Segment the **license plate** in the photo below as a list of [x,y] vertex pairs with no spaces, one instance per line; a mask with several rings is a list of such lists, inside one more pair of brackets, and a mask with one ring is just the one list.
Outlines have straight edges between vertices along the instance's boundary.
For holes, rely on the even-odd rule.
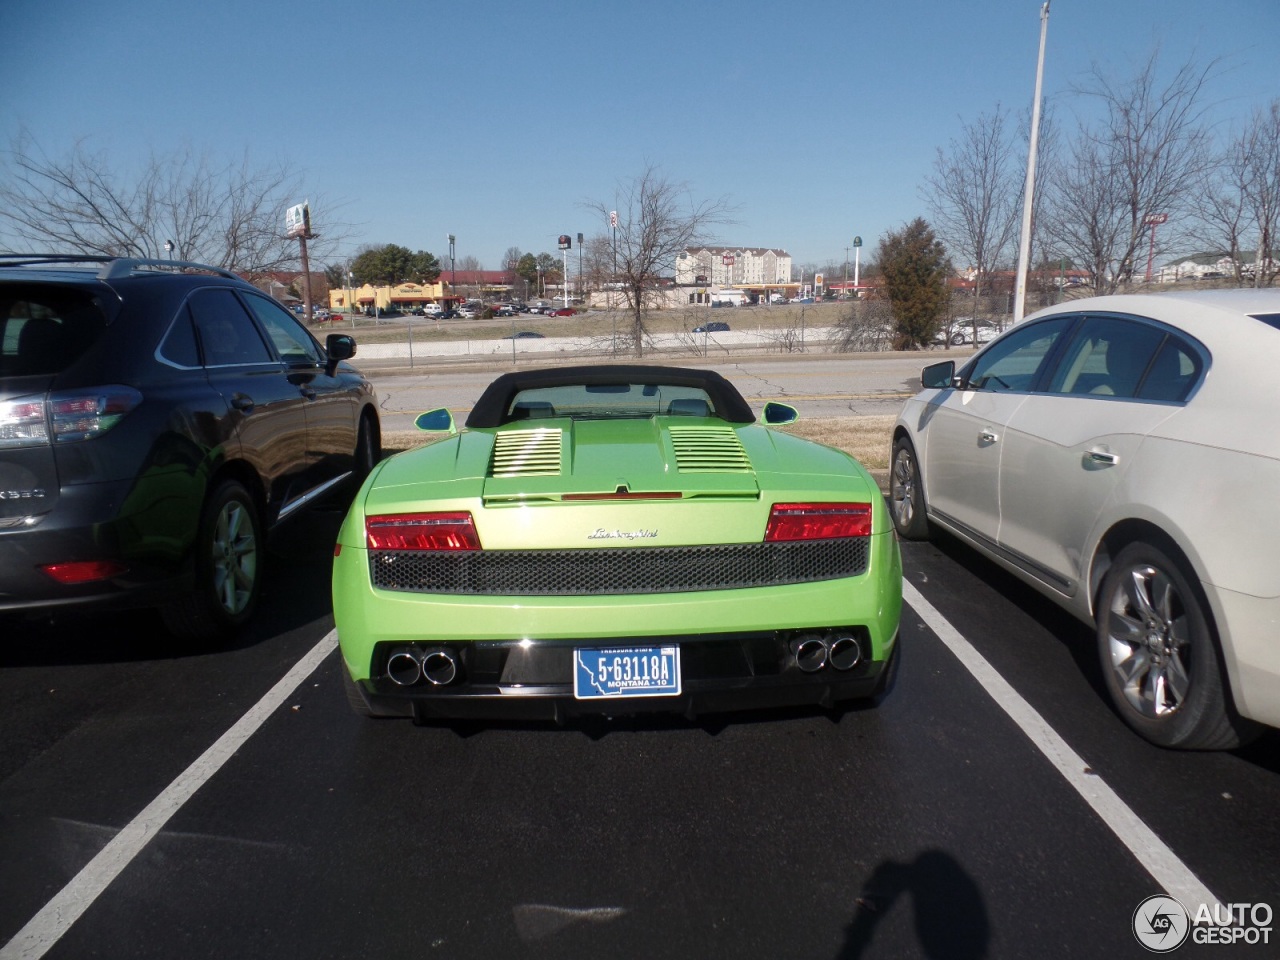
[[674,645],[655,647],[603,648],[575,648],[575,674],[574,695],[576,699],[601,699],[649,696],[677,696],[681,691],[679,646]]

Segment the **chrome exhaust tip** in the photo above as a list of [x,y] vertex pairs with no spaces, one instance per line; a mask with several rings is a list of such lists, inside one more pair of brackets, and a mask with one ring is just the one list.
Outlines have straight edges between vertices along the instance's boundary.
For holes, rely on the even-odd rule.
[[803,673],[814,673],[822,669],[827,664],[828,652],[827,646],[819,636],[810,634],[800,636],[793,641],[793,653],[796,665]]
[[860,646],[855,638],[847,634],[838,634],[831,639],[828,652],[829,661],[834,669],[843,671],[851,669],[859,663],[862,657],[862,652]]
[[453,652],[445,648],[432,648],[422,654],[421,670],[425,679],[433,685],[440,686],[451,684],[458,676],[458,665],[457,660]]
[[400,686],[410,686],[415,684],[421,679],[423,672],[423,665],[416,652],[409,648],[401,648],[393,653],[388,659],[386,669],[387,676],[393,682]]

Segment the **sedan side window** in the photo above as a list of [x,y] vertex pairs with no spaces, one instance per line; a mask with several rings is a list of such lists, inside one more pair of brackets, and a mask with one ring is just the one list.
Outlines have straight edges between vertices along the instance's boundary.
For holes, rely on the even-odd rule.
[[1142,379],[1166,336],[1164,331],[1153,326],[1118,317],[1088,317],[1068,346],[1063,359],[1049,387],[1050,392],[1071,394],[1133,398]]
[[262,324],[280,357],[289,365],[323,363],[326,359],[323,351],[311,335],[287,311],[262,297],[246,295],[250,308]]
[[1140,399],[1179,402],[1186,399],[1199,379],[1203,365],[1198,354],[1187,345],[1171,335],[1161,347],[1137,394]]
[[1075,319],[1074,317],[1054,317],[1028,326],[1002,338],[976,358],[966,377],[968,389],[1029,392],[1038,381],[1055,344]]

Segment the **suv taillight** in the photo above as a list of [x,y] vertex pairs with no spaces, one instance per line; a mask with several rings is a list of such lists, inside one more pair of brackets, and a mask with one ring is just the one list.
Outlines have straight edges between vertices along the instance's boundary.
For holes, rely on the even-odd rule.
[[27,396],[0,402],[0,447],[11,448],[91,439],[103,435],[142,402],[142,394],[130,387],[115,385],[82,390],[57,392],[44,396]]

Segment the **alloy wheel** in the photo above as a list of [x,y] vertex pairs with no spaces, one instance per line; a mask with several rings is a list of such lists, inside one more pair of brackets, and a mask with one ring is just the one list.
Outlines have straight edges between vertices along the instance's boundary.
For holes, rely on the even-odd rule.
[[1165,572],[1150,564],[1136,564],[1124,572],[1106,615],[1107,649],[1118,687],[1131,707],[1143,717],[1156,720],[1173,714],[1184,704],[1190,688],[1191,639],[1184,603],[1173,580]]

